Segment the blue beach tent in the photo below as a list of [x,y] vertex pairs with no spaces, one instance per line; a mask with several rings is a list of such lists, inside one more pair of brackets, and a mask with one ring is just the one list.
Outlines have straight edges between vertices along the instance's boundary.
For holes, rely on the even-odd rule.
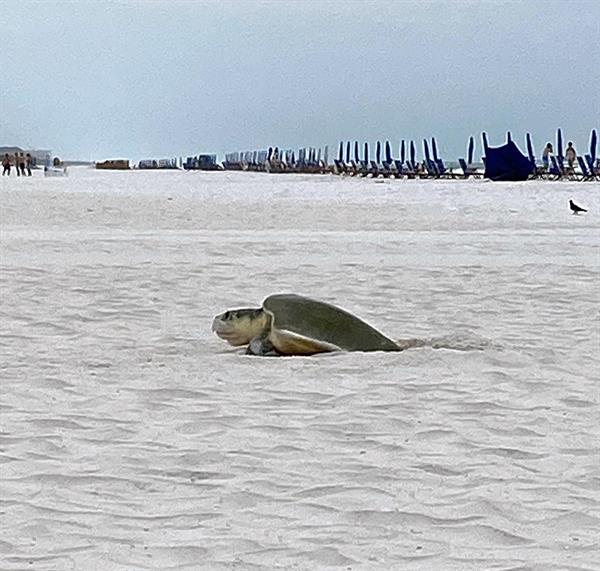
[[484,176],[489,179],[495,181],[523,181],[528,179],[529,175],[534,172],[534,168],[529,158],[523,155],[514,142],[510,140],[505,144],[499,147],[491,147],[487,146],[487,139],[484,139],[486,147],[485,171]]

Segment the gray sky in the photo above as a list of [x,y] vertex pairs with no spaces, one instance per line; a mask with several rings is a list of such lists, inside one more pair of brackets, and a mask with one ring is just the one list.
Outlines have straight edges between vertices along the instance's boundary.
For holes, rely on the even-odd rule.
[[453,159],[464,154],[468,135],[477,135],[486,129],[492,145],[503,143],[507,128],[521,147],[525,131],[532,131],[537,155],[558,127],[581,148],[588,145],[590,128],[600,126],[600,2],[595,0],[494,2],[312,1],[218,1],[36,2],[0,0],[0,50],[2,61],[0,84],[0,144],[46,147],[65,158],[91,159],[161,157],[264,148],[271,145],[295,148],[305,145],[336,147],[340,139],[391,140],[397,153],[398,140],[436,136],[443,156]]

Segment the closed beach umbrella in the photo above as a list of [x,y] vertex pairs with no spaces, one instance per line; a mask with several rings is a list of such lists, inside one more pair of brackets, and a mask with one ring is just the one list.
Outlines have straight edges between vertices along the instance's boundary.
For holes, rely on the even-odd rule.
[[358,141],[355,141],[354,148],[354,159],[356,163],[358,163],[360,159],[359,158],[359,146]]
[[427,140],[425,139],[424,138],[423,143],[424,153],[426,161],[429,162],[430,160],[429,146]]
[[326,165],[330,164],[328,162],[328,158],[329,152],[328,145],[326,145],[324,149],[323,158],[324,164]]
[[438,159],[437,146],[435,138],[436,137],[432,137],[432,148],[433,158],[436,162]]
[[590,155],[592,159],[594,163],[596,158],[597,138],[597,134],[595,129],[593,129],[591,134],[590,147]]
[[386,141],[386,161],[387,163],[391,163],[392,161],[392,157],[391,146],[389,141]]
[[468,158],[468,164],[472,164],[473,162],[474,148],[474,139],[471,135],[469,141],[468,146],[468,150],[467,154]]
[[400,157],[400,158],[402,165],[405,161],[405,142],[403,139],[401,142]]
[[531,137],[529,133],[526,134],[527,149],[530,161],[535,164],[535,156],[533,147]]
[[351,148],[351,144],[349,140],[346,145],[346,163],[349,163],[350,159]]
[[339,148],[338,159],[339,161],[343,161],[343,142],[340,142]]
[[558,128],[557,133],[557,157],[560,159],[564,158],[563,157],[563,151],[562,136],[562,132],[560,128]]
[[416,160],[416,150],[414,145],[414,141],[411,140],[410,145],[410,155],[411,165],[413,165],[414,167]]
[[369,161],[369,151],[368,144],[366,141],[364,144],[364,160],[367,164]]
[[380,141],[377,141],[376,148],[376,161],[378,165],[381,161],[381,145]]

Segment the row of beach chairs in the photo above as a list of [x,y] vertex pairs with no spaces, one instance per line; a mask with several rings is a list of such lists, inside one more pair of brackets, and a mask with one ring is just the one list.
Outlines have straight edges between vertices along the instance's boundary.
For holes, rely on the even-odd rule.
[[[410,141],[410,151],[409,158],[405,160],[405,140],[401,142],[400,159],[393,159],[389,142],[385,142],[385,160],[382,160],[382,144],[377,142],[376,160],[369,160],[369,148],[366,142],[364,146],[363,160],[359,160],[359,149],[358,142],[354,142],[354,160],[350,160],[351,143],[346,142],[344,161],[344,143],[340,143],[338,159],[334,160],[333,173],[341,175],[380,178],[419,178],[452,179],[483,178],[484,172],[473,162],[475,147],[474,137],[470,137],[467,150],[467,160],[459,157],[458,162],[460,169],[448,168],[438,155],[435,137],[431,139],[431,154],[428,139],[423,140],[424,161],[417,162],[414,142]],[[558,154],[549,156],[550,163],[548,168],[540,167],[536,161],[530,134],[526,135],[527,156],[523,156],[523,161],[529,159],[531,166],[530,179],[593,181],[600,180],[600,158],[596,158],[597,133],[593,129],[591,134],[589,154],[577,155],[577,165],[566,165],[562,150],[562,131],[557,129],[557,144]],[[482,134],[484,152],[488,149],[487,136]],[[510,131],[507,136],[507,144],[512,142]],[[484,168],[487,159],[482,157]]]
[[340,175],[353,176],[357,177],[425,179],[430,178],[439,179],[482,178],[482,173],[474,164],[468,165],[464,158],[459,159],[460,171],[448,168],[440,158],[435,159],[429,158],[421,162],[403,161],[396,159],[379,163],[375,161],[352,161],[346,162],[340,159],[334,160],[334,173]]
[[410,141],[410,149],[409,158],[405,158],[405,141],[402,141],[399,160],[392,158],[390,142],[385,142],[385,160],[382,160],[381,143],[377,142],[376,160],[369,160],[368,143],[364,144],[364,160],[359,160],[359,150],[357,141],[354,147],[354,160],[350,160],[350,143],[346,142],[346,160],[344,160],[344,144],[340,143],[338,158],[334,162],[334,174],[360,177],[387,178],[421,178],[450,179],[476,177],[481,177],[482,173],[473,163],[473,142],[472,137],[469,146],[469,157],[468,162],[464,159],[459,159],[460,170],[447,167],[443,160],[438,156],[436,140],[432,137],[431,142],[432,154],[427,139],[423,139],[424,160],[417,162],[414,142]]
[[529,133],[527,134],[526,141],[529,159],[532,165],[533,172],[531,178],[535,178],[555,180],[600,181],[600,159],[596,159],[597,134],[594,128],[591,133],[589,152],[582,156],[578,154],[577,159],[578,170],[575,165],[565,165],[565,158],[563,155],[562,132],[560,128],[557,131],[557,138],[556,142],[558,153],[557,155],[549,155],[549,163],[548,168],[538,166],[536,163],[533,147]]
[[590,155],[581,156],[577,156],[579,170],[564,164],[562,157],[557,157],[551,154],[549,169],[544,169],[536,168],[534,178],[542,178],[552,180],[559,180],[564,179],[582,181],[600,181],[600,164],[594,162]]

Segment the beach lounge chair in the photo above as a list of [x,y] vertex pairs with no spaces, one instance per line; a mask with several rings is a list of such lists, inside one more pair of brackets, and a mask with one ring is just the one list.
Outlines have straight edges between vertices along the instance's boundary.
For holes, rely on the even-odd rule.
[[435,162],[430,158],[426,158],[424,162],[425,170],[425,174],[424,172],[426,178],[439,178],[440,176],[438,168]]
[[577,156],[577,160],[579,165],[582,172],[582,180],[584,181],[595,180],[595,177],[593,173],[588,168],[588,164],[587,166],[586,162],[583,157],[579,156]]
[[334,170],[335,174],[341,175],[346,173],[347,168],[345,164],[342,160],[336,159],[334,159],[334,165],[335,169]]
[[382,172],[377,162],[372,160],[368,163],[370,164],[369,173],[370,174],[371,174],[373,178],[377,178],[380,175],[382,175]]
[[590,154],[586,154],[584,158],[587,164],[589,170],[592,175],[599,176],[600,172],[597,165],[594,164],[594,160],[592,156]]
[[551,164],[548,172],[553,178],[553,180],[558,180],[564,177],[565,175],[564,169],[560,165],[559,161],[555,155],[550,155],[550,160]]
[[404,172],[409,179],[413,179],[417,177],[417,172],[416,163],[413,163],[409,161],[406,162],[406,167],[404,171]]
[[394,174],[391,163],[387,161],[383,161],[381,167],[381,172],[384,178],[388,178]]
[[397,159],[393,161],[394,169],[394,174],[396,178],[400,178],[404,176],[405,172],[402,161]]
[[464,158],[459,158],[458,161],[461,168],[463,172],[463,175],[465,179],[469,178],[471,176],[476,177],[480,176],[476,168],[467,164]]
[[596,180],[600,180],[600,159],[598,159],[595,164],[593,157],[589,154],[585,154],[585,160],[587,164],[589,172],[594,176]]
[[346,171],[345,171],[348,176],[355,176],[357,173],[357,166],[355,161],[351,160],[346,164]]

